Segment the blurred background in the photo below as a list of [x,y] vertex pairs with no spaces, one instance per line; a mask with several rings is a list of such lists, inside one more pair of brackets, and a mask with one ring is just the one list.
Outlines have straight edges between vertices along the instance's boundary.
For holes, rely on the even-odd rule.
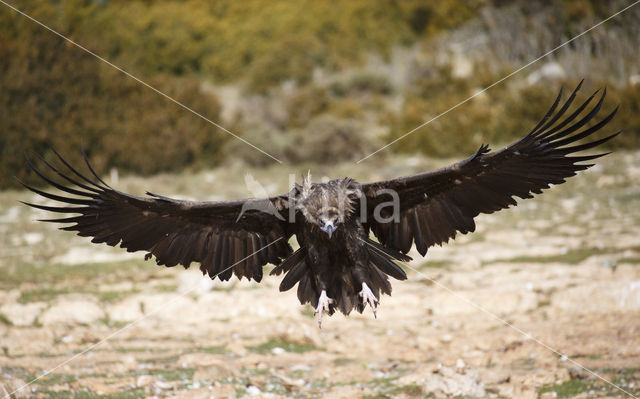
[[[321,164],[360,158],[445,110],[628,5],[629,1],[519,1],[489,0],[350,2],[271,1],[267,7],[262,1],[135,1],[100,0],[28,1],[14,2],[23,11],[282,160],[290,163],[309,162]],[[0,189],[16,185],[12,175],[32,181],[23,167],[22,152],[26,150],[47,154],[50,144],[76,161],[84,144],[99,172],[114,167],[125,173],[144,174],[219,166],[233,158],[255,166],[274,162],[270,159],[4,6],[0,10]],[[502,143],[522,135],[543,115],[560,87],[573,88],[581,78],[587,78],[585,95],[594,87],[608,86],[611,104],[624,104],[612,125],[627,132],[611,144],[625,149],[638,147],[640,131],[640,8],[632,8],[388,149],[397,153],[420,153],[438,157],[471,153],[483,142]]]
[[[0,3],[0,396],[51,398],[363,398],[627,398],[622,391],[572,363],[576,361],[626,391],[640,394],[640,3],[358,165],[354,162],[448,109],[627,6],[632,0],[598,0],[290,1],[21,0],[9,3],[283,161],[281,165]],[[41,185],[24,165],[23,151],[55,162],[52,145],[79,167],[82,145],[104,180],[121,191],[142,195],[146,190],[178,198],[212,200],[246,198],[257,183],[270,195],[289,191],[289,174],[312,173],[314,180],[350,175],[363,183],[428,170],[466,157],[485,142],[497,149],[529,131],[548,109],[561,87],[570,90],[586,78],[579,100],[606,85],[608,93],[601,116],[620,104],[620,111],[605,131],[625,130],[608,145],[614,152],[562,185],[512,209],[476,218],[477,231],[430,251],[425,259],[413,250],[407,281],[393,281],[393,296],[382,297],[376,320],[371,313],[327,316],[319,330],[311,308],[299,304],[294,290],[278,293],[279,278],[266,276],[260,284],[245,281],[213,282],[194,268],[160,268],[142,256],[95,243],[35,220],[52,216],[17,202],[59,205],[18,187],[14,176]],[[495,314],[560,352],[553,352],[495,318]],[[493,316],[465,303],[461,296],[485,308]],[[435,280],[459,294],[458,298],[435,284]]]

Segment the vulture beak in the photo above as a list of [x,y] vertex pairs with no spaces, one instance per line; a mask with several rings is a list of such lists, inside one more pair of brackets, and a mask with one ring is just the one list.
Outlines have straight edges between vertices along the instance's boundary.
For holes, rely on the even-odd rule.
[[327,223],[320,227],[321,230],[328,234],[328,235],[330,239],[333,233],[337,228],[338,227],[333,224],[333,221],[328,221]]

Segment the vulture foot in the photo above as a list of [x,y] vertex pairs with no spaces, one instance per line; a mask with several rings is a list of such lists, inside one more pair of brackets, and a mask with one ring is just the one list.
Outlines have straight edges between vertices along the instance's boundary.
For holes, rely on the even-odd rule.
[[319,328],[321,328],[322,318],[322,312],[325,311],[329,312],[329,305],[334,302],[334,300],[328,297],[325,290],[322,290],[320,296],[318,300],[318,304],[315,310],[315,314],[318,314],[318,322]]
[[362,284],[362,289],[359,294],[360,297],[362,297],[363,303],[365,306],[369,304],[373,312],[375,318],[378,318],[376,313],[378,300],[370,289],[364,281]]

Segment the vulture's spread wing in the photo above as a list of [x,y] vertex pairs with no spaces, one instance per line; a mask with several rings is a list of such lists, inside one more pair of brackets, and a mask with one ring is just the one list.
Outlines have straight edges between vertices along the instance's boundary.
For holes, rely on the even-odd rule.
[[62,206],[52,206],[30,203],[26,204],[49,212],[79,214],[76,216],[43,220],[51,222],[73,224],[60,229],[75,231],[81,236],[94,237],[91,241],[126,248],[128,252],[147,251],[149,256],[153,255],[159,265],[173,266],[181,264],[188,268],[191,262],[199,262],[201,270],[213,279],[217,276],[222,280],[228,280],[233,273],[237,276],[260,281],[262,277],[262,266],[268,263],[278,264],[292,252],[287,240],[292,235],[287,229],[286,216],[287,196],[276,197],[262,200],[246,200],[223,202],[201,202],[177,200],[149,193],[149,197],[141,197],[127,194],[111,188],[95,174],[85,156],[86,164],[96,180],[91,179],[77,171],[56,152],[67,172],[42,159],[49,169],[77,188],[64,186],[43,174],[27,159],[28,165],[46,182],[62,191],[63,195],[46,192],[24,184],[30,190],[44,197],[66,204]]
[[[440,169],[406,177],[362,185],[367,201],[368,216],[367,224],[383,245],[407,253],[414,241],[419,253],[424,256],[431,245],[443,243],[454,237],[458,231],[463,233],[472,232],[475,228],[474,217],[481,213],[491,213],[517,203],[513,197],[529,198],[554,184],[561,184],[569,177],[591,166],[580,162],[592,160],[606,154],[568,156],[576,152],[593,148],[615,137],[619,132],[582,144],[573,144],[591,135],[607,124],[615,115],[617,108],[597,123],[589,124],[601,108],[606,92],[604,91],[595,105],[587,111],[597,92],[590,97],[574,111],[567,115],[582,81],[564,104],[558,109],[562,92],[542,120],[522,139],[497,152],[489,152],[488,146],[483,146],[472,156],[462,161]],[[400,206],[399,218],[387,222],[388,218],[375,218],[372,210],[379,205],[383,212],[382,203],[391,201],[392,197],[384,190],[394,190],[398,195]]]

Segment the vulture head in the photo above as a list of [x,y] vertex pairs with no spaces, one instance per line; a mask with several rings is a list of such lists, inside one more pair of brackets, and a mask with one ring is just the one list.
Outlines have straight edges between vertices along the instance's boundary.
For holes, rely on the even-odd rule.
[[340,228],[346,221],[350,220],[356,208],[356,202],[360,197],[356,182],[352,179],[348,178],[336,179],[323,183],[312,183],[308,173],[307,177],[303,177],[302,185],[296,184],[296,195],[295,199],[296,207],[304,216],[308,224],[317,228],[325,233],[331,238]]

